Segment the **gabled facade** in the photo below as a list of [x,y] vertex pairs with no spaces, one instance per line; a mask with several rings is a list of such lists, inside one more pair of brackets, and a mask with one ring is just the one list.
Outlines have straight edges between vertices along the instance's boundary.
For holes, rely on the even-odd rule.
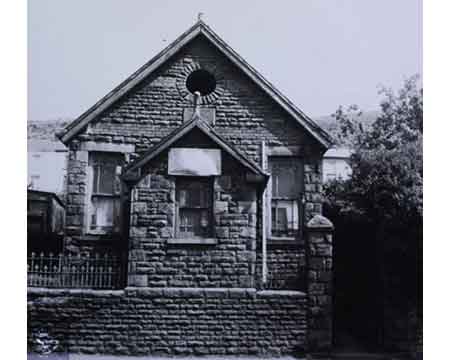
[[164,50],[72,123],[58,137],[69,149],[67,192],[65,249],[71,252],[110,252],[127,255],[128,263],[128,286],[151,287],[259,287],[263,282],[269,287],[298,289],[304,287],[305,267],[305,224],[321,211],[322,156],[331,143],[329,136],[279,92],[227,45],[203,22],[199,21]]

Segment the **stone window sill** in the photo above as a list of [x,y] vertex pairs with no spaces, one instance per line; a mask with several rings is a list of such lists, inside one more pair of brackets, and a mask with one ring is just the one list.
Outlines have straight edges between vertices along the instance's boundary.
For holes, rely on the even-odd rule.
[[267,239],[267,244],[271,246],[275,245],[296,245],[300,244],[300,240],[298,238],[290,237],[271,237]]
[[79,239],[83,241],[94,241],[98,242],[103,241],[109,241],[114,240],[120,238],[120,234],[116,233],[94,233],[90,232],[82,235],[81,235]]
[[106,230],[90,230],[86,232],[85,235],[90,236],[101,236],[105,237],[106,236],[112,237],[116,237],[121,234],[120,233],[116,231],[114,232]]
[[191,244],[194,245],[216,245],[217,243],[217,239],[215,238],[171,238],[173,239],[168,239],[166,243],[176,245],[178,244],[187,245]]

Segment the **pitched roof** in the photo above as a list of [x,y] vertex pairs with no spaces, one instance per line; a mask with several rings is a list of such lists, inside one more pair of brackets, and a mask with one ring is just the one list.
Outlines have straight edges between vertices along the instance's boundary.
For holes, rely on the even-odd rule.
[[255,82],[258,86],[286,111],[320,143],[327,149],[332,143],[331,137],[319,126],[299,109],[264,78],[229,46],[201,20],[199,21],[153,58],[145,64],[124,81],[71,123],[56,136],[65,144],[66,144],[83,129],[99,114],[131,90],[136,85],[163,64],[174,55],[185,45],[201,34],[233,63]]
[[224,139],[210,126],[199,116],[194,115],[192,119],[175,130],[157,144],[151,148],[140,157],[131,163],[124,169],[123,178],[126,179],[136,171],[160,154],[165,150],[169,148],[178,140],[193,130],[198,129],[206,135],[224,151],[236,160],[253,174],[263,178],[267,179],[268,175],[255,163],[250,160],[238,150]]
[[27,196],[28,200],[33,200],[33,195],[50,197],[55,199],[64,209],[65,207],[65,205],[61,199],[53,192],[44,191],[31,189],[27,189]]

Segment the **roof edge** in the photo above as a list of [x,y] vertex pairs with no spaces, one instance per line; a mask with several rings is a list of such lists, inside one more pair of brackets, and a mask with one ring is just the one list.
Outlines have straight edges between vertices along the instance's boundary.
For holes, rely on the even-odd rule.
[[323,129],[309,117],[298,108],[284,95],[278,90],[255,69],[248,63],[216,34],[208,25],[201,20],[199,20],[170,44],[137,70],[81,115],[75,120],[66,126],[57,136],[65,145],[80,131],[84,128],[98,115],[127,93],[131,89],[179,51],[182,47],[201,34],[202,34],[217,48],[235,65],[239,68],[267,94],[313,136],[324,148],[328,149],[333,143],[332,137]]
[[128,165],[124,170],[122,177],[124,179],[138,169],[139,169],[164,151],[170,148],[172,144],[173,144],[191,131],[196,128],[200,130],[214,142],[218,145],[219,148],[231,156],[247,169],[257,175],[265,177],[269,177],[264,170],[241,154],[240,151],[231,145],[211,128],[203,119],[197,117],[196,116],[182,126],[176,129],[147,151],[140,157]]

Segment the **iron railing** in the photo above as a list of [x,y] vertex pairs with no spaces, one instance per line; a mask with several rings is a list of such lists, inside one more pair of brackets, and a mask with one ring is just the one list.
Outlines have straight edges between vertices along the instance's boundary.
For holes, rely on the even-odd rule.
[[39,254],[31,253],[27,259],[27,286],[32,287],[65,288],[117,289],[123,286],[123,265],[119,257],[109,254],[82,255],[58,254],[54,255],[51,253],[47,255],[43,253]]

